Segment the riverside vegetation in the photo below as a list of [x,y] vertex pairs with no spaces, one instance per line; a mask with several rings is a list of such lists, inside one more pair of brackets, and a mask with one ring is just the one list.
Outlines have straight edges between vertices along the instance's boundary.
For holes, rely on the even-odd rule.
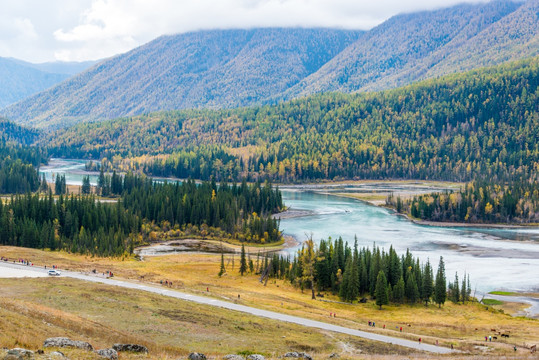
[[75,158],[99,159],[106,169],[141,171],[154,176],[190,177],[208,180],[212,177],[218,180],[263,179],[285,182],[349,179],[422,179],[468,181],[484,177],[498,182],[517,175],[535,173],[539,167],[539,145],[537,141],[539,125],[539,58],[527,60],[426,81],[390,91],[350,95],[335,93],[316,95],[272,106],[217,111],[199,110],[163,112],[96,123],[83,123],[45,137],[43,143],[49,144],[51,154]]
[[[243,241],[258,243],[272,243],[281,239],[278,220],[271,218],[271,214],[283,208],[280,192],[268,183],[234,184],[207,182],[198,185],[193,181],[178,183],[157,183],[151,179],[130,174],[119,176],[104,177],[104,185],[98,189],[120,197],[111,203],[99,201],[94,195],[60,195],[55,199],[50,191],[44,196],[38,193],[13,196],[4,203],[0,201],[0,244],[35,248],[64,249],[74,252],[106,256],[118,256],[131,253],[136,245],[157,240],[160,232],[175,237],[194,235],[204,237],[208,236],[225,239],[233,238]],[[66,188],[56,186],[57,192]]]

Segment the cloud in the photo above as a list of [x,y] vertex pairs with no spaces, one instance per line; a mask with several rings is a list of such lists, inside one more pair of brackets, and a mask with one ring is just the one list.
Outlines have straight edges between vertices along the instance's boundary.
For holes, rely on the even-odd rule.
[[[0,21],[8,19],[19,19],[19,24],[12,24],[14,30],[28,44],[42,42],[34,51],[36,59],[88,60],[106,57],[132,49],[161,35],[206,29],[250,28],[255,27],[332,27],[352,29],[369,29],[397,13],[431,9],[453,5],[463,1],[459,0],[254,0],[84,0],[77,1],[61,0],[51,0],[35,7],[36,2],[31,0],[18,0],[19,6],[8,7],[6,15],[0,15]],[[17,53],[30,55],[32,51],[21,51],[24,43],[15,44],[7,39],[2,30],[0,34],[0,56],[10,53],[15,57]],[[467,2],[485,2],[481,0],[470,0]]]

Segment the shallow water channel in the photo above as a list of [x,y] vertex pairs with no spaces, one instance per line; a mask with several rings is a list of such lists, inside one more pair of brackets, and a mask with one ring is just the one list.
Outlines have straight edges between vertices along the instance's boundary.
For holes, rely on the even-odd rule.
[[[360,201],[303,189],[283,189],[283,198],[286,205],[302,216],[281,219],[281,228],[285,234],[294,236],[300,243],[312,234],[314,239],[342,237],[352,245],[356,234],[361,246],[371,246],[375,244],[388,250],[391,244],[401,254],[409,248],[415,256],[419,256],[424,262],[428,257],[436,270],[440,255],[445,258],[447,279],[453,281],[456,270],[461,280],[464,271],[470,274],[472,287],[482,292],[487,292],[492,290],[539,291],[539,227],[513,229],[489,228],[441,227],[418,225],[386,209],[369,205]],[[84,161],[78,160],[51,161],[50,166],[40,169],[50,181],[57,173],[65,173],[67,184],[81,184],[84,171]],[[96,184],[96,174],[91,174],[91,183]],[[291,253],[296,251],[297,247],[286,250]]]

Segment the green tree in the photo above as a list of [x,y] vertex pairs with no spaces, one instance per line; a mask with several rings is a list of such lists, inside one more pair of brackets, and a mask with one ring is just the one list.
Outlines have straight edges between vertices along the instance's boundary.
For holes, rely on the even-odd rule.
[[405,293],[405,285],[403,277],[401,276],[398,281],[396,285],[393,288],[393,297],[394,301],[398,303],[402,303],[404,301]]
[[388,304],[389,303],[387,287],[387,280],[385,274],[383,270],[380,270],[377,277],[375,293],[376,295],[376,303],[382,310],[382,305]]
[[424,302],[425,302],[425,306],[427,306],[429,302],[434,290],[433,277],[432,268],[430,264],[430,262],[427,258],[427,262],[424,268],[422,280],[421,293],[421,297]]
[[84,194],[90,194],[91,190],[90,180],[89,176],[84,176],[82,180],[81,193]]
[[442,257],[441,256],[436,276],[434,295],[435,302],[440,306],[445,303],[447,296],[447,288],[445,270],[445,265]]
[[248,267],[246,257],[245,249],[244,244],[242,244],[240,262],[240,266],[239,271],[242,277],[246,271],[247,273]]
[[221,257],[220,270],[218,274],[219,278],[220,277],[226,272],[226,270],[224,262],[224,255],[225,254],[221,253]]

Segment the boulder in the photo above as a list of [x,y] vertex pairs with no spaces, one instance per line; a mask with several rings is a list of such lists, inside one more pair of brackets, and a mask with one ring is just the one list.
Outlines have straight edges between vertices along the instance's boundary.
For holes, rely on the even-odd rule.
[[5,360],[17,360],[34,359],[34,352],[30,350],[19,348],[9,349],[4,359]]
[[303,352],[288,352],[282,357],[289,358],[299,358],[307,360],[312,360],[312,358],[310,355]]
[[56,351],[51,353],[50,352],[49,357],[52,359],[69,359],[63,353],[59,351]]
[[77,348],[89,351],[93,351],[93,346],[87,342],[81,341],[72,340],[68,338],[62,337],[56,337],[54,338],[50,338],[46,339],[43,346],[46,347],[58,347]]
[[135,344],[113,344],[113,349],[118,352],[126,351],[130,352],[143,353],[148,353],[148,350],[146,346]]
[[265,357],[263,355],[257,354],[252,354],[248,356],[247,355],[247,360],[265,360]]
[[340,358],[340,355],[336,353],[333,353],[329,355],[330,360],[331,359],[335,359]]
[[206,360],[206,356],[204,354],[200,353],[192,352],[194,353],[190,353],[188,357],[189,360]]
[[107,348],[109,349],[105,349],[97,350],[96,353],[100,356],[107,359],[112,360],[118,360],[118,352],[115,350],[111,348]]
[[232,354],[230,354],[223,357],[224,360],[245,360],[245,357],[244,357],[240,355]]

